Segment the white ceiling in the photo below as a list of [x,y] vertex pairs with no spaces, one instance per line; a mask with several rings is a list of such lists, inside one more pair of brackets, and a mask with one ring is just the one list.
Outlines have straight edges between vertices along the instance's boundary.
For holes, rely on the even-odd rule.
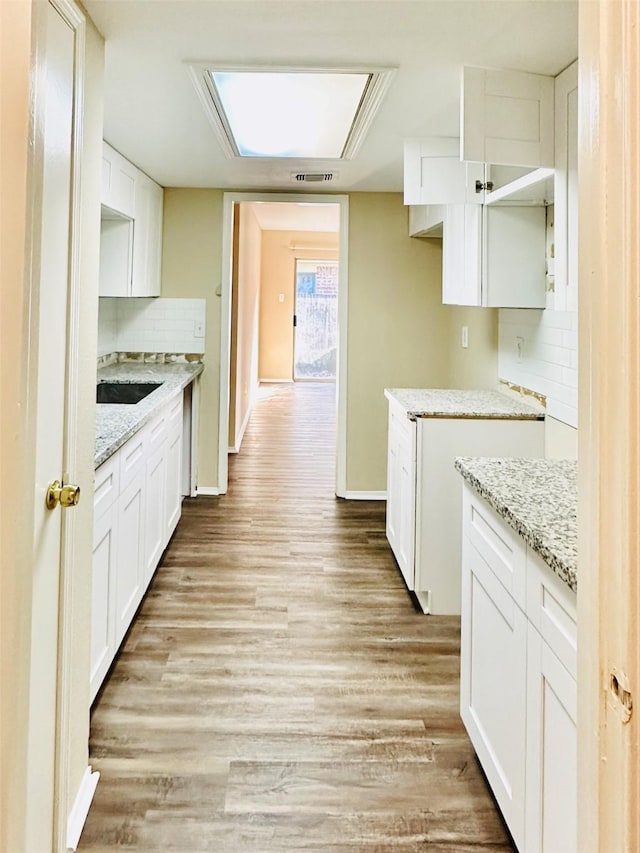
[[[292,171],[336,171],[339,177],[330,184],[311,184],[312,191],[398,191],[402,189],[402,143],[405,138],[424,136],[456,136],[459,132],[459,80],[461,66],[470,65],[528,71],[556,75],[577,57],[577,0],[294,0],[85,0],[85,8],[106,40],[104,137],[119,151],[164,186],[296,190],[289,177]],[[227,64],[350,66],[370,65],[398,67],[391,85],[357,156],[351,162],[227,160],[206,116],[187,71],[187,61],[210,61]]]

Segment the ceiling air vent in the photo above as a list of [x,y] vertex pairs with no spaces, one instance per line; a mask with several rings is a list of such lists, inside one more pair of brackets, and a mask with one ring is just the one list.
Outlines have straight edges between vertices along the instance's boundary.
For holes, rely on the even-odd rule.
[[337,174],[333,172],[328,172],[324,173],[320,172],[317,173],[313,172],[308,173],[291,173],[291,178],[292,182],[297,183],[304,182],[311,183],[328,182],[333,181],[334,177],[337,177]]

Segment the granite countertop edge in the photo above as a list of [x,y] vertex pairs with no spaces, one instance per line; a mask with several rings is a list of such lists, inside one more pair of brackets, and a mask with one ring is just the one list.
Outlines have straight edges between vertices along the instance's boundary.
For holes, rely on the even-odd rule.
[[[475,461],[466,457],[457,457],[454,464],[456,469],[462,476],[524,540],[544,561],[555,574],[573,591],[577,593],[577,558],[573,556],[569,558],[562,554],[547,541],[534,522],[527,519],[523,513],[515,511],[474,473],[467,467],[467,463]],[[502,463],[508,460],[494,460]],[[543,528],[548,534],[548,528]],[[527,460],[528,463],[536,460]]]
[[96,429],[94,470],[103,464],[147,423],[152,419],[159,409],[203,372],[204,364],[200,362],[194,363],[162,364],[123,362],[98,369],[96,382],[115,381],[124,383],[145,382],[162,382],[161,386],[135,405],[111,404],[96,404]]
[[387,399],[397,402],[406,412],[408,418],[414,421],[418,419],[438,418],[521,420],[544,420],[545,415],[544,411],[494,390],[433,389],[405,388],[387,388],[383,391]]

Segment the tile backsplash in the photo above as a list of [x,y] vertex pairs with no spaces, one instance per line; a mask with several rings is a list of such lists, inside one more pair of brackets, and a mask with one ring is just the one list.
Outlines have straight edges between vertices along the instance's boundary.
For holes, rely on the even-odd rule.
[[206,299],[140,298],[101,298],[99,302],[98,357],[114,352],[149,352],[204,353]]
[[578,427],[578,315],[576,311],[558,311],[548,308],[544,310],[518,309],[500,309],[499,314],[499,378],[543,395],[547,398],[547,411],[549,415],[573,427]]

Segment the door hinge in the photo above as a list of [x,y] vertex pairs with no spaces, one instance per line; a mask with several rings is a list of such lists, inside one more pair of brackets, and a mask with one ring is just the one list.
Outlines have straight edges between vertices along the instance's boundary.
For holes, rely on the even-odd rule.
[[477,179],[475,183],[475,192],[479,193],[483,191],[492,192],[495,184],[491,181],[483,182]]

